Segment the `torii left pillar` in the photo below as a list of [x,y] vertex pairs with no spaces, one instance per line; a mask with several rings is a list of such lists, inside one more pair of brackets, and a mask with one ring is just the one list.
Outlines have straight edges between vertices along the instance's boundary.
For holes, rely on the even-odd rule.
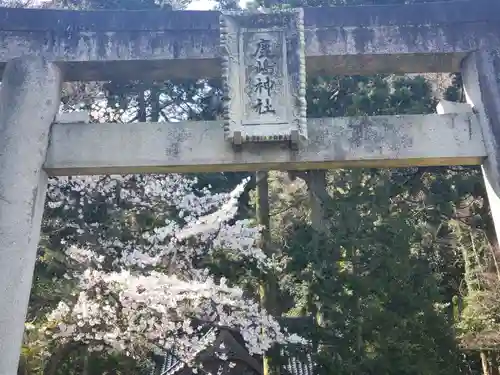
[[50,127],[60,106],[61,74],[59,68],[40,57],[27,56],[14,59],[8,62],[3,75],[0,92],[0,375],[15,375],[17,371],[26,315],[29,299],[39,239],[47,182],[47,176],[42,168],[44,163],[49,141]]

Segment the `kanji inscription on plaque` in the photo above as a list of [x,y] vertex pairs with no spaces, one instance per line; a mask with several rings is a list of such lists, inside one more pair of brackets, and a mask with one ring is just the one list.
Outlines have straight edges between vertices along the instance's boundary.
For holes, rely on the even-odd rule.
[[223,85],[225,101],[224,125],[226,138],[234,141],[235,134],[239,135],[241,142],[258,141],[288,141],[294,133],[307,139],[306,105],[305,96],[305,67],[303,14],[301,9],[289,10],[262,13],[240,12],[226,12],[221,14],[221,44]]

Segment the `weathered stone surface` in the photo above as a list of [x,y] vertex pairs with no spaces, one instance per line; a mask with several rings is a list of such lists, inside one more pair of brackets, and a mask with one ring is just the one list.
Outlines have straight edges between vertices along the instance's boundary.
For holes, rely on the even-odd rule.
[[487,158],[482,166],[483,175],[491,211],[497,236],[500,240],[500,48],[495,50],[491,49],[484,49],[471,54],[464,60],[462,68],[462,75],[467,101],[477,112],[479,118],[487,154]]
[[444,100],[440,100],[436,107],[436,113],[441,115],[443,114],[464,113],[468,113],[473,112],[473,107],[468,103],[455,102]]
[[0,375],[12,375],[17,373],[17,369],[24,328],[24,324],[31,287],[46,191],[47,177],[42,168],[45,158],[49,141],[50,126],[58,110],[61,85],[61,75],[59,69],[52,64],[48,64],[40,57],[27,57],[11,60],[4,73],[0,95]]
[[55,122],[58,123],[89,123],[91,118],[90,113],[89,111],[76,111],[74,112],[60,112],[56,115]]
[[244,145],[242,152],[234,152],[230,144],[224,140],[222,124],[218,122],[154,123],[136,124],[54,124],[45,168],[50,175],[64,175],[114,173],[241,171],[272,170],[300,170],[345,167],[389,167],[419,165],[455,165],[480,164],[486,153],[476,116],[471,113],[440,115],[381,116],[362,118],[329,118],[308,120],[309,139],[307,145],[297,151],[291,151],[285,146],[281,147],[264,143]]
[[[115,78],[126,75],[130,78],[198,77],[220,77],[219,48],[219,12],[178,11],[174,12],[142,11],[90,12],[0,8],[0,66],[13,57],[31,53],[41,53],[49,59],[60,63],[68,80],[94,80]],[[325,73],[342,74],[385,72],[431,72],[458,71],[460,62],[466,54],[482,46],[495,45],[499,38],[500,3],[489,0],[400,5],[318,8],[304,8],[306,67],[309,74]]]
[[222,72],[224,96],[224,126],[226,138],[233,141],[235,133],[245,142],[280,141],[290,140],[294,131],[303,139],[307,139],[306,98],[306,79],[304,49],[303,9],[294,10],[271,11],[264,13],[253,13],[238,11],[225,12],[220,16],[221,32]]

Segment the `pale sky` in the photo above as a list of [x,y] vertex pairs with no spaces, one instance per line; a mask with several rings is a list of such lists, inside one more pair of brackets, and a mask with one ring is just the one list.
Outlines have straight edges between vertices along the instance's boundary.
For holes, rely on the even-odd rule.
[[[187,9],[192,10],[212,10],[215,5],[215,1],[211,0],[193,0],[189,6],[188,5]],[[243,9],[244,8],[247,2],[247,0],[240,0],[240,5]]]
[[189,10],[210,10],[214,8],[215,2],[210,0],[193,0],[187,8]]

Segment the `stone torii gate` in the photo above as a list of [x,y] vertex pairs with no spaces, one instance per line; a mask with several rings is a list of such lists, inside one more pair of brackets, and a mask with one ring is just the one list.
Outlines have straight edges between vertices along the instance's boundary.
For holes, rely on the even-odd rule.
[[[401,5],[296,9],[274,13],[230,13],[187,11],[74,11],[31,9],[0,9],[0,68],[3,72],[0,100],[0,375],[16,374],[38,242],[48,175],[126,173],[282,170],[303,170],[348,167],[394,167],[428,165],[482,165],[497,232],[500,233],[500,152],[497,144],[500,140],[500,3],[487,0]],[[224,120],[211,122],[109,124],[60,123],[54,120],[59,106],[61,81],[107,80],[122,77],[133,79],[195,78],[223,76],[226,97]],[[441,104],[440,114],[426,115],[306,119],[305,75],[446,72],[462,72],[469,107]]]

